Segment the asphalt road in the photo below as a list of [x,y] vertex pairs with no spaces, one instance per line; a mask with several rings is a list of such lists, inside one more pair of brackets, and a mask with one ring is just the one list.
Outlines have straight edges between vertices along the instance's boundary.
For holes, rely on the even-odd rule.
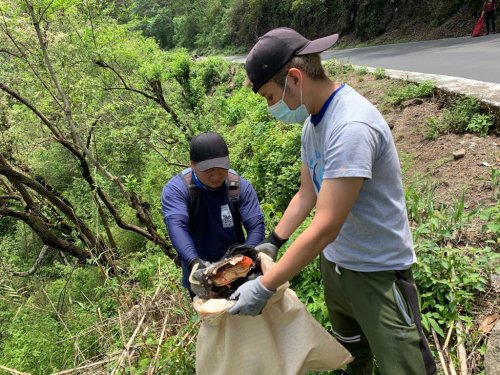
[[340,50],[325,51],[321,57],[326,60],[334,57],[343,62],[352,64],[379,68],[394,69],[415,72],[453,76],[494,83],[500,83],[500,33],[475,38],[465,37],[417,42]]
[[[406,43],[340,50],[332,50],[322,53],[322,59],[327,60],[335,57],[344,62],[369,67],[401,70],[405,71],[452,76],[493,83],[500,83],[500,33],[497,34],[473,38],[469,36],[465,37]],[[232,56],[227,59],[236,62],[245,62],[245,56]]]

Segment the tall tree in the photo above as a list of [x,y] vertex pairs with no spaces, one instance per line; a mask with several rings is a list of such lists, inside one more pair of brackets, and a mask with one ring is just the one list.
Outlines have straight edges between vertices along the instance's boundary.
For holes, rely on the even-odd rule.
[[[3,109],[0,168],[1,214],[27,223],[45,244],[82,259],[94,256],[108,266],[112,266],[116,244],[111,226],[132,232],[160,247],[173,260],[175,255],[165,235],[159,230],[149,203],[143,200],[127,176],[140,168],[141,158],[135,159],[135,166],[127,166],[127,150],[133,147],[115,134],[123,127],[143,138],[139,141],[149,146],[146,155],[163,144],[182,143],[191,137],[194,131],[187,117],[178,114],[178,106],[170,102],[180,97],[193,110],[195,105],[189,102],[193,95],[184,91],[190,86],[176,77],[175,94],[166,95],[163,80],[168,69],[168,60],[153,41],[144,38],[124,25],[120,26],[103,14],[96,3],[89,1],[29,1],[20,2],[10,1],[0,4],[0,57],[3,68],[0,72],[0,105]],[[86,202],[93,204],[99,218],[99,226],[105,228],[105,238],[85,220],[85,211],[73,205],[63,193],[76,180],[86,184]],[[42,154],[49,155],[46,162],[55,164],[51,167],[41,162]],[[133,111],[144,106],[144,113],[139,115]],[[61,165],[65,165],[66,171],[58,170]],[[130,209],[135,215],[123,214]],[[142,123],[150,119],[154,124]]]

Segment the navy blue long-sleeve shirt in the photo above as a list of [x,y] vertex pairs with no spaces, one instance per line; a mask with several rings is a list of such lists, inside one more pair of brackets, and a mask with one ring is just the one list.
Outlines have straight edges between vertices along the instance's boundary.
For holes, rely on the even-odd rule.
[[[264,219],[255,191],[248,181],[240,177],[239,211],[241,224],[230,214],[229,205],[229,199],[225,185],[216,190],[199,189],[199,208],[195,218],[189,218],[189,209],[190,199],[189,192],[181,176],[192,171],[187,169],[175,176],[163,188],[161,202],[163,215],[171,241],[179,256],[183,271],[182,285],[189,289],[189,263],[196,257],[210,262],[219,261],[231,245],[243,243],[252,246],[259,244],[264,238]],[[242,231],[238,227],[242,224],[247,234],[246,240],[240,236]]]

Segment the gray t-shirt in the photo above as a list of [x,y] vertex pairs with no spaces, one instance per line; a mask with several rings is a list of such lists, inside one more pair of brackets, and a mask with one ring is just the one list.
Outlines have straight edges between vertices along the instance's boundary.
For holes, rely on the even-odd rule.
[[346,84],[336,93],[319,123],[315,127],[310,118],[306,120],[302,134],[302,160],[309,168],[317,195],[324,179],[347,177],[361,177],[365,179],[358,197],[336,239],[323,250],[324,256],[329,260],[347,269],[364,272],[408,269],[416,260],[406,210],[399,160],[390,129],[383,117],[371,103]]

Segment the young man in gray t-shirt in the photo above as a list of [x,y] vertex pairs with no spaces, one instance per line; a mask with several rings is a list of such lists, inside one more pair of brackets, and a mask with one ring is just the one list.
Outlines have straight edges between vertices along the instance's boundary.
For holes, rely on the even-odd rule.
[[229,314],[258,315],[278,286],[286,282],[319,255],[327,305],[335,336],[356,358],[348,367],[349,374],[372,374],[374,354],[380,371],[383,375],[404,374],[434,374],[436,367],[422,329],[416,291],[411,271],[412,264],[416,262],[406,211],[398,157],[389,127],[377,109],[351,87],[334,82],[327,78],[322,67],[319,53],[329,48],[336,42],[338,34],[311,41],[291,29],[278,27],[261,37],[247,57],[246,69],[254,91],[266,99],[271,114],[284,122],[303,122],[301,185],[275,229],[267,239],[256,248],[277,250],[315,208],[313,222],[293,243],[275,266],[263,276],[242,285],[233,296],[239,301],[229,310]]

